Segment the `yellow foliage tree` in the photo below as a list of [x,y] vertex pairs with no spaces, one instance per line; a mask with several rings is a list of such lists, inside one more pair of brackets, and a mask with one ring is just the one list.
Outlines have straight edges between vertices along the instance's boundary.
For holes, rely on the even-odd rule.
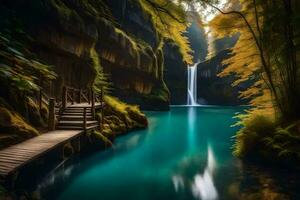
[[139,0],[139,2],[144,11],[149,15],[152,23],[158,35],[167,40],[171,40],[177,44],[185,62],[189,64],[193,63],[192,51],[189,44],[188,38],[183,35],[189,25],[186,20],[187,16],[181,4],[177,4],[171,1],[167,0]]
[[[239,39],[232,49],[232,56],[222,63],[227,66],[219,75],[221,76],[235,75],[236,79],[233,83],[233,86],[250,80],[254,84],[246,90],[241,92],[240,97],[245,98],[251,98],[251,108],[246,116],[246,118],[249,114],[260,113],[272,115],[277,111],[280,120],[291,120],[299,118],[299,93],[297,89],[299,86],[299,81],[298,66],[296,60],[297,51],[295,42],[297,30],[297,26],[293,22],[297,17],[297,15],[292,15],[295,11],[299,10],[299,6],[292,7],[296,4],[294,0],[281,1],[277,0],[273,1],[268,0],[264,1],[256,0],[239,0],[241,8],[237,11],[230,7],[224,11],[205,1],[211,6],[218,10],[221,14],[214,18],[214,20],[209,24],[215,37],[219,38],[230,35],[239,34]],[[231,5],[236,7],[236,3]],[[235,0],[230,2],[236,2]]]

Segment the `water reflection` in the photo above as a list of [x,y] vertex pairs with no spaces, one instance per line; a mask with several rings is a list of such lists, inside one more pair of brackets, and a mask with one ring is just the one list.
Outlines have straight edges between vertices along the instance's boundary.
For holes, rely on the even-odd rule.
[[213,181],[213,176],[216,164],[216,162],[212,151],[210,147],[208,147],[208,152],[207,165],[205,169],[203,174],[198,174],[194,177],[194,181],[192,185],[192,192],[195,198],[197,198],[203,200],[213,200],[218,199],[218,193]]
[[153,113],[149,118],[149,128],[145,130],[120,137],[116,140],[115,148],[102,152],[95,152],[94,154],[82,155],[65,163],[44,179],[40,178],[36,181],[31,178],[37,176],[33,173],[29,173],[29,179],[23,183],[18,183],[17,191],[8,191],[1,196],[1,187],[0,191],[0,199],[40,199],[51,200],[55,199],[66,200],[98,199],[113,200],[127,199],[136,200],[162,199],[185,200],[241,199],[246,200],[271,200],[300,199],[300,176],[299,171],[294,172],[288,169],[272,169],[261,166],[252,166],[248,163],[243,163],[232,157],[230,149],[231,145],[230,139],[236,128],[229,128],[234,122],[232,116],[238,110],[192,107],[194,108],[172,108],[171,113]]
[[196,116],[196,109],[195,107],[191,107],[189,108],[188,109],[188,151],[192,152],[196,150],[196,132],[195,127],[197,114]]
[[[204,173],[197,173],[191,177],[186,176],[186,171],[190,170],[187,168],[193,167],[196,163],[194,162],[201,162],[201,160],[198,160],[199,155],[195,156],[197,157],[192,156],[183,160],[186,162],[180,164],[181,166],[185,166],[184,169],[181,169],[180,172],[172,176],[172,180],[174,188],[177,193],[181,192],[185,189],[191,192],[191,193],[195,199],[204,200],[214,200],[218,199],[218,192],[215,185],[214,180],[214,175],[216,168],[216,160],[213,153],[212,149],[209,145],[207,148],[207,163],[204,169]],[[198,167],[197,171],[200,169]]]
[[172,177],[172,181],[174,185],[175,191],[177,192],[180,190],[178,189],[183,189],[184,187],[184,180],[182,176],[178,175],[175,175]]

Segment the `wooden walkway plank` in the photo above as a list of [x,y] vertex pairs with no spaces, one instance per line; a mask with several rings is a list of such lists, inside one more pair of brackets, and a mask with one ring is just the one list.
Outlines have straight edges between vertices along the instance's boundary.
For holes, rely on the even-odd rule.
[[[67,105],[64,111],[67,117],[64,118],[57,124],[61,123],[61,130],[57,130],[46,133],[12,146],[2,150],[0,150],[0,177],[6,177],[30,162],[40,157],[46,153],[54,149],[60,145],[65,143],[84,133],[83,124],[83,113],[84,109],[87,112],[86,115],[89,119],[86,123],[86,130],[97,128],[99,126],[97,121],[93,121],[92,112],[94,108],[100,108],[104,106],[103,102],[98,104],[98,102],[93,104],[86,103],[82,103],[71,105]],[[75,130],[79,128],[79,130]]]
[[72,139],[78,136],[84,132],[80,130],[56,130],[36,137],[23,142],[12,146],[2,150],[0,150],[0,175],[4,177],[14,172],[26,164],[35,159],[39,157],[45,153],[53,149],[59,145]]
[[24,159],[16,158],[17,157],[11,158],[5,157],[1,157],[0,162],[4,162],[8,161],[6,162],[14,161],[12,162],[17,162],[21,163],[24,162]]

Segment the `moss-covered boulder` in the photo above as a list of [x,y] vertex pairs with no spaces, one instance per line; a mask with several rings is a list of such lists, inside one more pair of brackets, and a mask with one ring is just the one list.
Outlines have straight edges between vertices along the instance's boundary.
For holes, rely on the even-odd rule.
[[30,125],[17,113],[4,107],[0,107],[0,149],[16,143],[20,142],[38,135],[38,131]]
[[116,98],[108,96],[105,96],[104,100],[105,100],[104,116],[103,121],[102,129],[101,133],[109,138],[115,138],[112,136],[123,134],[129,132],[129,131],[147,127],[148,126],[148,122],[146,117],[140,110],[138,106],[134,105],[130,105],[123,102],[122,102]]
[[46,127],[48,118],[48,109],[46,105],[42,103],[41,112],[37,103],[31,99],[27,102],[28,118],[29,121],[33,126],[41,128]]

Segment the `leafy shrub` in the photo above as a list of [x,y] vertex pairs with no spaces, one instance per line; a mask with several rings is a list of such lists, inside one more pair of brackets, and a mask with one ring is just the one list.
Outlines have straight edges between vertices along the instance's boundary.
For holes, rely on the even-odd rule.
[[273,120],[266,116],[260,115],[255,115],[250,118],[244,119],[238,124],[244,126],[238,132],[235,137],[236,139],[235,143],[233,147],[234,149],[233,154],[239,157],[245,157],[249,156],[253,154],[259,149],[261,149],[262,145],[261,144],[262,138],[266,138],[265,137],[270,135],[274,132],[275,128],[275,123]]
[[244,158],[261,158],[273,161],[277,161],[294,162],[300,161],[300,138],[298,126],[299,126],[299,122],[291,123],[287,125],[283,125],[275,122],[274,120],[267,116],[261,115],[256,115],[246,120],[242,121],[243,129],[242,127],[235,137],[235,143],[233,146],[233,154],[239,157]]

